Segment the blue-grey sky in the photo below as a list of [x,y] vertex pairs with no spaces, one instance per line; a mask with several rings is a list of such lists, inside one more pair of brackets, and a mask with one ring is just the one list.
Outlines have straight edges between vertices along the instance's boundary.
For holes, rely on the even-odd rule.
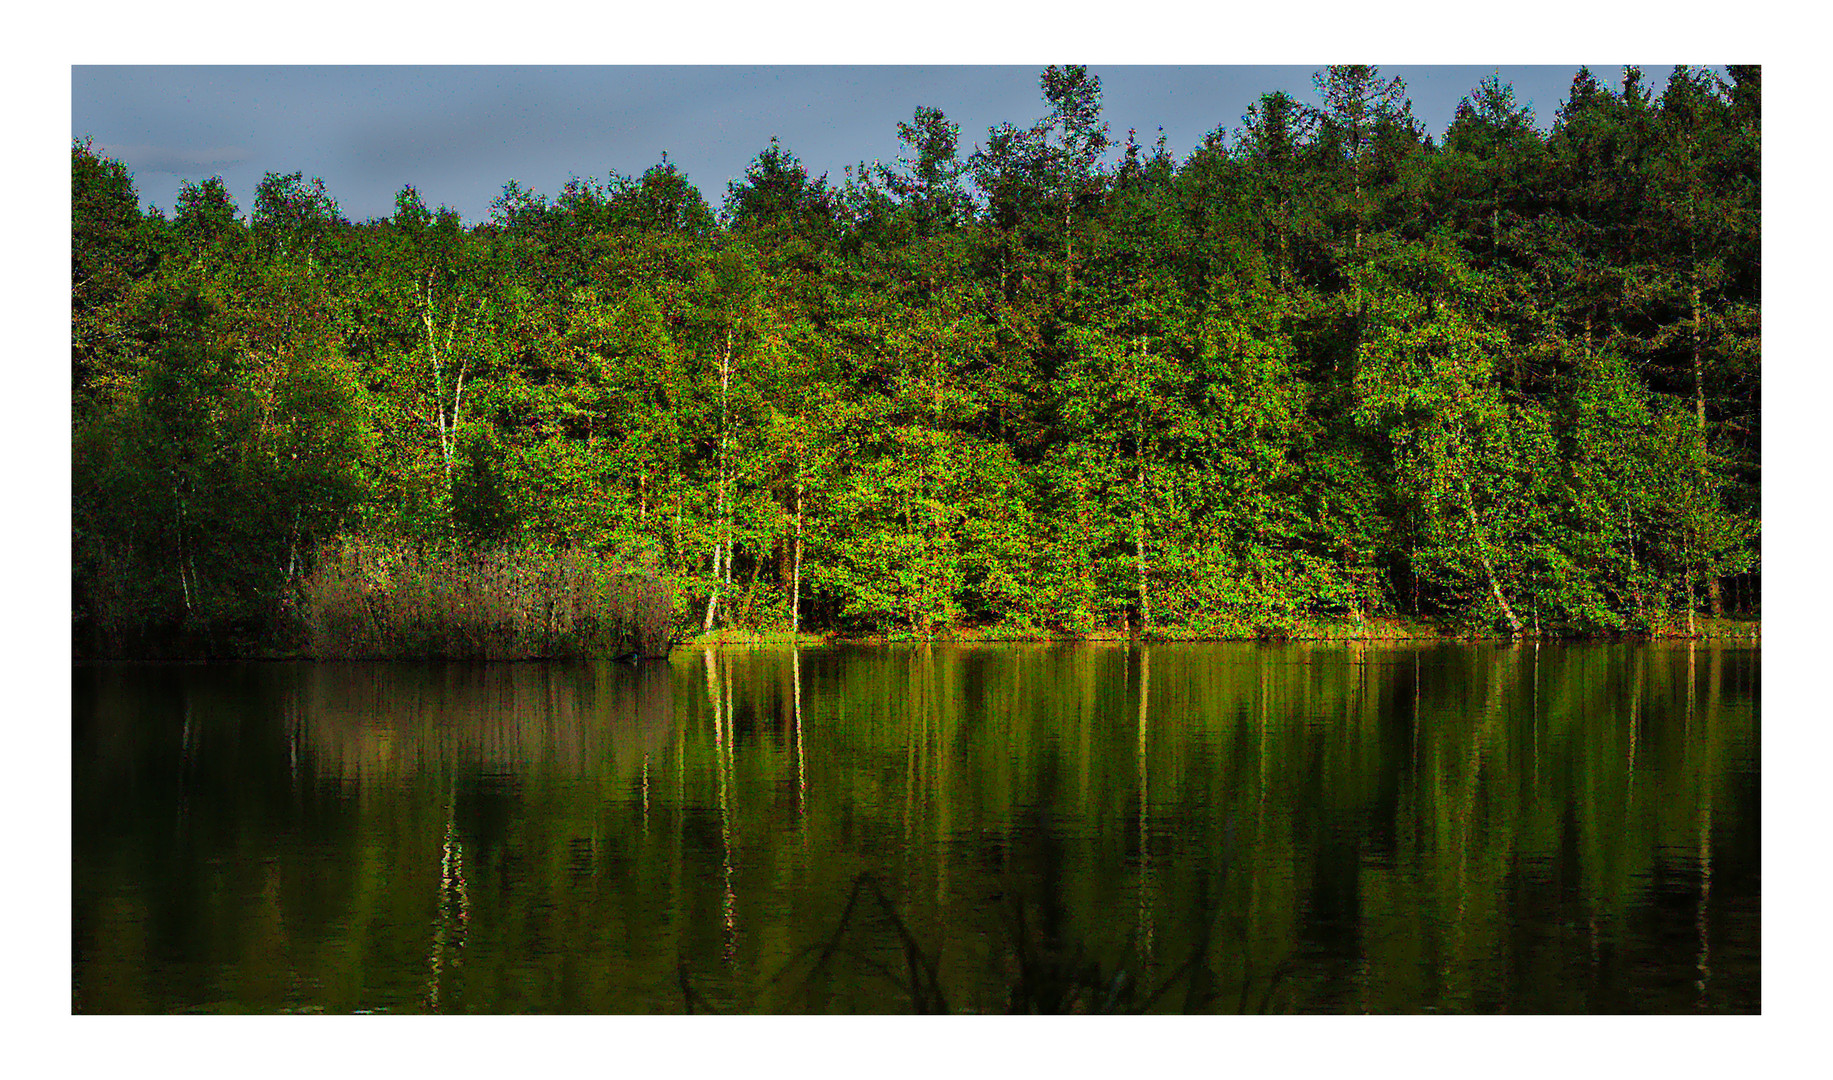
[[[320,176],[351,220],[390,214],[395,192],[412,182],[430,205],[448,204],[472,222],[488,216],[488,205],[510,178],[552,197],[571,176],[638,175],[667,152],[717,208],[728,185],[774,134],[816,175],[826,172],[838,184],[847,164],[897,157],[896,125],[920,105],[939,106],[960,128],[964,156],[1000,121],[1026,125],[1044,112],[1036,67],[455,67],[296,67],[77,66],[72,69],[72,136],[88,138],[132,169],[142,201],[171,209],[180,183],[221,174],[245,214],[259,179],[269,171]],[[1258,94],[1279,89],[1311,102],[1313,68],[1290,66],[1160,67],[1096,65],[1102,81],[1104,114],[1118,143],[1132,127],[1149,146],[1161,126],[1180,159],[1217,126],[1233,128]],[[1394,66],[1382,71],[1404,77],[1416,116],[1434,136],[1442,134],[1463,95],[1496,70],[1547,126],[1564,100],[1575,66]],[[1646,65],[1644,83],[1659,91],[1672,68]],[[1621,66],[1591,65],[1601,83],[1616,85]]]

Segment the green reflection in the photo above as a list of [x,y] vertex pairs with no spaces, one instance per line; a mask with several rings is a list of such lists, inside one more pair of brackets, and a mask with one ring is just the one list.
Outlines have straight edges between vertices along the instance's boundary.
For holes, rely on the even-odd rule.
[[1758,651],[1693,645],[1421,646],[1348,643],[936,646],[694,652],[651,665],[302,665],[78,671],[76,683],[73,1007],[78,1011],[682,1011],[901,1011],[915,1008],[1206,1011],[1754,1011],[1759,1003]]

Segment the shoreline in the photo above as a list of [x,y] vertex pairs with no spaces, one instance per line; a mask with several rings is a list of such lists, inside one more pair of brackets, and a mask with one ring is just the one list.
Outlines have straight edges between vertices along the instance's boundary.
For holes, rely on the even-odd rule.
[[[1332,643],[1386,643],[1649,644],[1659,642],[1699,642],[1761,645],[1761,620],[1699,619],[1693,637],[1680,633],[1567,634],[1553,633],[1510,635],[1456,630],[1394,620],[1371,620],[1361,623],[1324,623],[1303,625],[1278,634],[1236,635],[1206,635],[1173,630],[1143,637],[1118,630],[1072,634],[997,628],[963,629],[927,636],[904,634],[859,635],[720,630],[682,640],[672,651],[735,648],[937,645],[1018,645],[1255,643],[1262,644]],[[475,663],[532,663],[612,661],[611,657],[509,657],[486,659],[421,656],[321,657],[306,651],[272,651],[242,655],[150,658],[72,658],[72,667],[151,666],[187,666],[253,663],[345,663],[358,662],[409,663],[462,662]]]
[[1419,642],[1426,643],[1489,642],[1594,644],[1699,641],[1761,643],[1761,620],[1699,619],[1696,633],[1690,637],[1683,632],[1505,634],[1430,627],[1426,624],[1371,620],[1362,624],[1314,624],[1275,634],[1219,635],[1172,631],[1141,635],[1115,630],[1077,634],[1036,631],[1025,633],[967,629],[925,636],[909,634],[790,634],[786,632],[715,631],[682,641],[676,648],[754,647],[799,644],[804,646],[942,644],[1064,644],[1123,643],[1148,644],[1225,643],[1283,644],[1313,642]]

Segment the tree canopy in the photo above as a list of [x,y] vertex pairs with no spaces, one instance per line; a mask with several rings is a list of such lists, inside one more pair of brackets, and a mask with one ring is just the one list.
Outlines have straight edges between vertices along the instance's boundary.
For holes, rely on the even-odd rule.
[[774,139],[713,207],[666,158],[639,176],[576,180],[551,198],[512,181],[477,225],[404,187],[389,218],[350,222],[319,179],[270,173],[245,214],[218,177],[185,184],[171,216],[140,206],[125,165],[72,145],[72,342],[76,629],[80,649],[186,638],[233,649],[285,637],[302,577],[324,544],[353,535],[447,548],[582,549],[664,572],[702,626],[928,634],[967,626],[1030,634],[1109,630],[1222,635],[1276,632],[1300,622],[1404,615],[1491,631],[1650,631],[1749,602],[1760,544],[1760,89],[1758,68],[1679,69],[1658,97],[1631,71],[1615,90],[1581,70],[1547,131],[1497,77],[1475,86],[1438,139],[1420,129],[1399,79],[1349,64],[1318,73],[1316,108],[1272,92],[1181,160],[1107,128],[1098,75],[1076,65],[1045,70],[1037,119],[998,125],[965,152],[958,127],[932,106],[897,124],[903,154],[830,183]]

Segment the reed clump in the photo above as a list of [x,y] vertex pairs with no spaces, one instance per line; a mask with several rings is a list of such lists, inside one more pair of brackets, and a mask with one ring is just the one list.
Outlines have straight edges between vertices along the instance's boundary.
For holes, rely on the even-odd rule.
[[673,643],[673,588],[655,573],[626,567],[585,549],[425,547],[393,541],[346,537],[322,550],[302,584],[301,607],[310,652],[321,659],[556,659],[666,655]]

